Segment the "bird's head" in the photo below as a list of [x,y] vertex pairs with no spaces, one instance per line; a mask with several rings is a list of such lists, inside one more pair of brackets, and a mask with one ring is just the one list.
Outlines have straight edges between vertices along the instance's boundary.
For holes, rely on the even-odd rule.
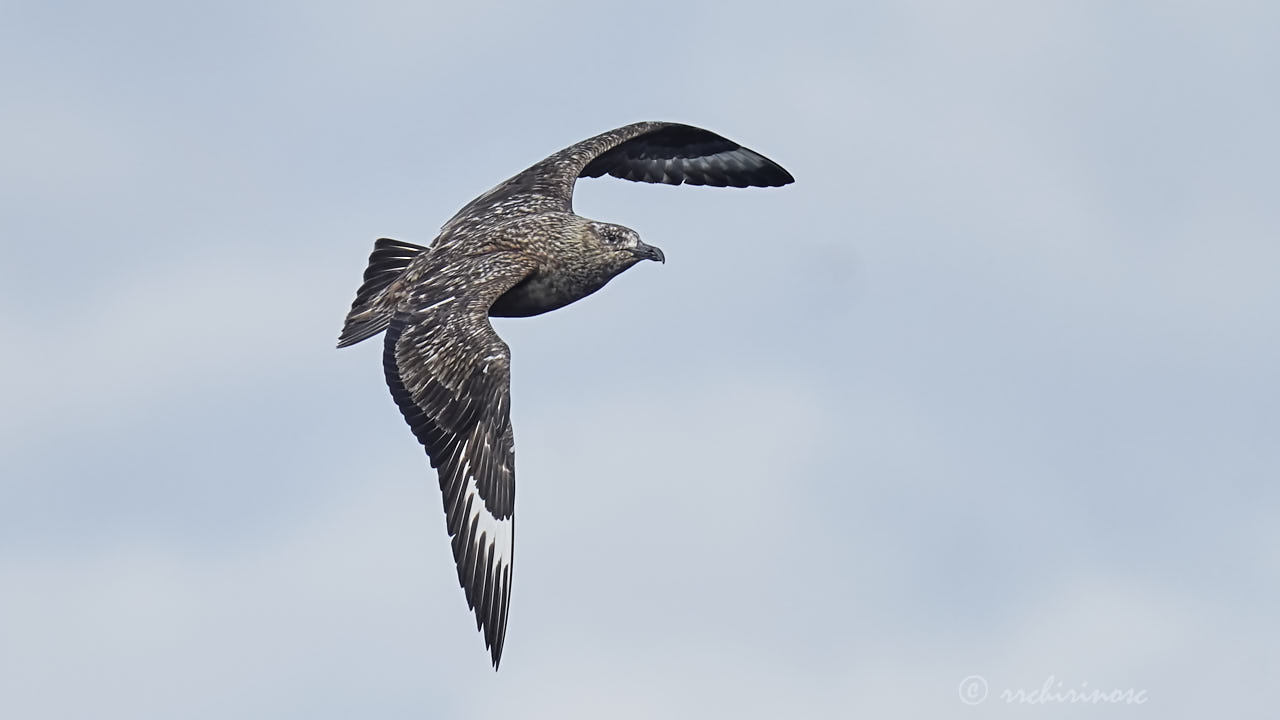
[[598,251],[609,255],[614,262],[628,267],[641,260],[653,260],[665,263],[665,257],[661,249],[643,242],[636,231],[620,225],[595,221],[587,223],[588,232]]

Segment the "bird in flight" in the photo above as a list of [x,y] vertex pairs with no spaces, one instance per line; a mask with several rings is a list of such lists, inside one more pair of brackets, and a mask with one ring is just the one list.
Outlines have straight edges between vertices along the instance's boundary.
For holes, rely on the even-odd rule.
[[489,323],[489,317],[527,317],[554,310],[586,297],[641,260],[666,261],[660,249],[645,243],[630,228],[577,216],[571,206],[576,179],[606,175],[638,182],[743,187],[776,187],[794,182],[792,175],[771,160],[710,131],[678,123],[640,122],[609,131],[563,149],[476,198],[449,220],[429,247],[390,239],[378,239],[337,344],[340,349],[386,331],[382,369],[394,400],[437,471],[459,581],[497,669],[505,638],[512,573],[515,484],[513,435],[510,420],[510,351]]

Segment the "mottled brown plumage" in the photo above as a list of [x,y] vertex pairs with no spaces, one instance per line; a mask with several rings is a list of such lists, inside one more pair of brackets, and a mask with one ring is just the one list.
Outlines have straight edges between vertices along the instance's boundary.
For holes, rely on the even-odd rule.
[[629,228],[585,219],[572,213],[572,191],[577,178],[609,175],[634,181],[743,187],[785,185],[794,179],[776,163],[711,132],[684,125],[646,121],[595,136],[556,153],[473,200],[446,223],[430,248],[388,239],[378,240],[338,342],[342,348],[384,331],[384,370],[391,394],[437,471],[460,582],[497,668],[505,636],[513,554],[514,454],[509,402],[510,352],[489,323],[489,316],[531,316],[559,308],[594,292],[641,259],[665,260],[660,250],[646,244]]

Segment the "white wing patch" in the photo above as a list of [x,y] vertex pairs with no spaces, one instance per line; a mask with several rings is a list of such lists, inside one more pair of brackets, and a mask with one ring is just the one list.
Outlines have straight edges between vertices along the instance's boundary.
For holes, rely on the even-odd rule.
[[[459,534],[468,538],[469,554],[476,556],[475,572],[483,581],[486,588],[492,583],[504,579],[505,589],[509,589],[509,577],[513,553],[513,517],[499,519],[489,512],[479,494],[474,478],[468,476],[466,488],[461,498],[465,512]],[[482,602],[482,598],[477,598],[475,602]]]

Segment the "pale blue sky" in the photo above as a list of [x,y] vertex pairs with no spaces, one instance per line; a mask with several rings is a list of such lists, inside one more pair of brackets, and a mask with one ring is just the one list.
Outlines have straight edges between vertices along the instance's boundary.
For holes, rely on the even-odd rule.
[[[1146,2],[471,4],[306,2],[200,5],[18,2],[0,15],[0,243],[0,397],[0,716],[7,718],[969,717],[1088,718],[1105,711],[1076,705],[1008,705],[999,692],[1043,687],[1145,690],[1147,704],[1104,709],[1121,718],[1270,717],[1277,703],[1280,465],[1280,180],[1280,13],[1270,3]],[[378,343],[332,349],[374,237],[424,242],[465,201],[563,145],[640,118],[697,123],[767,154],[797,176],[787,189],[742,191],[593,181],[578,186],[579,213],[632,226],[669,258],[631,270],[594,297],[549,316],[495,323],[513,350],[519,520],[514,591],[503,669],[495,676],[455,579],[435,479],[382,384]],[[961,702],[957,686],[971,674],[984,676],[991,696],[975,707]]]

